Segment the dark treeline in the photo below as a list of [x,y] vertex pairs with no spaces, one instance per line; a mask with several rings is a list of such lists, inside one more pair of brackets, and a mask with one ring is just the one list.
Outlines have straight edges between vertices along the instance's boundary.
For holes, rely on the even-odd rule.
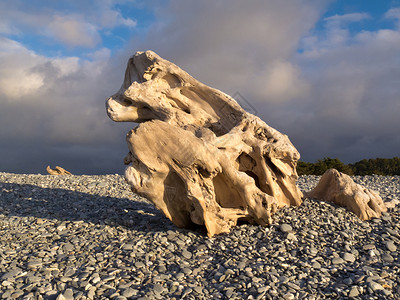
[[327,169],[334,168],[343,173],[350,175],[374,175],[372,174],[381,175],[386,175],[390,176],[395,175],[400,175],[400,158],[396,157],[389,159],[384,158],[368,159],[364,159],[360,161],[353,164],[345,164],[337,158],[331,158],[327,157],[314,163],[299,161],[297,167],[297,171],[299,175],[322,175]]

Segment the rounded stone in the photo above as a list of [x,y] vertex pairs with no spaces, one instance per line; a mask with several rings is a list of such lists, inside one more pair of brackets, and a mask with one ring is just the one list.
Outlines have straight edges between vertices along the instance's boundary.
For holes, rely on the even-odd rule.
[[320,269],[321,268],[321,264],[319,262],[315,262],[312,264],[312,268],[316,269]]
[[121,295],[127,298],[129,298],[137,295],[138,294],[138,290],[132,288],[128,288],[124,290],[123,290]]
[[286,224],[281,224],[280,227],[280,231],[285,232],[283,233],[291,232],[293,230],[291,225],[284,223]]
[[331,260],[332,264],[343,264],[345,262],[342,258],[338,257],[336,257]]
[[359,291],[357,286],[353,286],[349,292],[348,296],[352,298],[357,297],[359,295]]
[[395,260],[394,259],[392,255],[385,253],[382,255],[382,259],[384,262],[391,263]]
[[344,253],[343,258],[345,261],[350,262],[354,262],[355,260],[355,256],[351,253]]
[[371,281],[369,285],[370,287],[373,291],[382,290],[384,289],[382,285],[376,282],[372,281]]
[[385,243],[388,250],[392,252],[394,252],[398,249],[397,248],[393,241],[388,241]]
[[293,241],[297,241],[297,239],[294,233],[290,232],[288,232],[286,236],[286,239],[289,240]]
[[190,259],[192,257],[192,253],[188,252],[190,251],[184,250],[182,252],[182,256],[187,259]]
[[158,284],[155,284],[153,288],[154,292],[160,294],[164,292],[164,288],[161,284],[157,283]]
[[291,300],[295,299],[295,296],[291,293],[287,293],[282,297],[286,300],[287,298],[287,300]]

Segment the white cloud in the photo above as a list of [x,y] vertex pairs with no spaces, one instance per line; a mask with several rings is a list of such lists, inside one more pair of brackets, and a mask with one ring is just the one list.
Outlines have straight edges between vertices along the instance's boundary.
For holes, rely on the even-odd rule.
[[258,96],[272,102],[278,102],[291,100],[306,97],[309,91],[309,85],[305,80],[301,78],[301,70],[293,64],[287,61],[276,61],[271,63],[265,74],[256,83],[260,88],[264,87],[263,93]]
[[[28,72],[21,70],[17,70],[19,71],[15,71],[13,75],[0,79],[0,89],[4,95],[12,99],[17,99],[22,96],[26,96],[30,94],[35,92],[44,85],[44,80],[40,75],[36,74],[31,74]],[[7,71],[9,71],[6,69],[1,72]]]
[[386,12],[385,17],[388,18],[394,18],[400,20],[400,7],[394,7],[396,8],[392,8]]
[[101,39],[97,29],[94,25],[87,22],[81,16],[77,15],[69,15],[65,16],[55,15],[49,25],[48,29],[53,37],[60,41],[64,44],[73,47],[77,46],[92,47],[96,46],[100,41]]
[[321,49],[329,49],[345,45],[348,43],[351,38],[351,34],[347,27],[349,23],[356,22],[360,22],[372,18],[368,14],[364,13],[349,13],[351,14],[337,15],[331,16],[324,19],[325,23],[326,33],[326,38],[323,43]]
[[[400,48],[400,31],[387,29],[383,29],[375,31],[365,31],[361,32],[354,37],[354,40],[360,45],[367,45],[371,48],[363,50],[365,51],[369,51],[373,50],[377,51],[377,48],[379,48],[383,51],[391,50],[389,48],[395,51]],[[370,58],[373,59],[373,57]]]
[[101,11],[101,16],[97,21],[102,28],[112,28],[118,26],[125,26],[131,28],[132,28],[136,27],[137,23],[137,21],[130,18],[126,18],[118,11],[114,9],[110,8],[106,8]]
[[[19,99],[24,96],[34,93],[44,85],[44,78],[38,74],[33,73],[30,69],[35,66],[34,61],[40,61],[41,58],[25,48],[20,44],[14,41],[4,38],[0,38],[0,95],[4,96],[0,99],[0,103],[2,99]],[[21,58],[15,62],[13,58],[18,56]],[[24,68],[20,68],[21,64]]]
[[56,41],[60,44],[70,47],[82,47],[93,48],[101,42],[101,35],[104,31],[111,30],[119,26],[133,28],[137,25],[137,21],[131,18],[124,16],[115,6],[120,1],[89,1],[71,0],[66,3],[62,4],[58,1],[50,1],[45,4],[41,1],[32,0],[28,3],[21,1],[16,1],[0,2],[0,34],[24,36],[38,36],[49,39],[47,42],[52,42]]
[[0,34],[16,34],[20,32],[14,27],[10,24],[7,23],[0,19]]
[[137,23],[137,21],[130,18],[125,18],[121,17],[120,24],[128,27],[132,28],[136,27]]
[[44,82],[42,77],[36,74],[30,74],[24,71],[17,71],[11,76],[4,78],[0,79],[0,88],[4,94],[6,97],[18,99],[22,96],[25,96],[35,92],[43,86]]
[[69,75],[75,73],[79,70],[80,67],[79,62],[79,58],[77,57],[67,57],[63,58],[53,58],[49,60],[54,67],[59,71],[59,76],[64,76]]
[[74,57],[68,57],[50,58],[36,54],[17,42],[2,38],[0,42],[0,128],[12,127],[12,131],[2,132],[1,139],[10,138],[45,140],[51,143],[73,143],[88,144],[110,140],[111,133],[114,129],[108,123],[105,112],[104,103],[108,96],[117,90],[120,84],[120,76],[115,76],[110,65],[110,53],[108,49],[102,49],[92,54],[90,60],[85,60]]
[[350,22],[358,22],[371,18],[369,14],[365,13],[350,13],[348,14],[331,16],[324,19],[327,23],[328,26],[342,26]]

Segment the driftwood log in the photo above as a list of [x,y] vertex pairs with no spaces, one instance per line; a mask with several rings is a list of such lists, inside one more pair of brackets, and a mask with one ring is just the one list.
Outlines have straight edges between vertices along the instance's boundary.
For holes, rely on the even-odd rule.
[[302,201],[302,194],[296,185],[297,176],[296,167],[300,155],[287,136],[270,127],[259,118],[243,110],[233,98],[220,91],[203,84],[172,63],[160,57],[152,51],[138,52],[129,60],[122,88],[107,100],[107,113],[112,120],[119,122],[136,122],[141,124],[127,134],[129,152],[125,159],[125,164],[129,164],[126,170],[125,176],[133,191],[149,199],[177,226],[189,228],[194,224],[205,225],[209,236],[228,231],[240,220],[263,225],[271,223],[271,215],[282,206],[300,205]]
[[335,169],[329,169],[323,174],[316,187],[308,193],[305,193],[305,196],[319,200],[322,200],[334,203],[345,208],[354,213],[362,220],[367,220],[380,217],[382,213],[387,211],[385,204],[377,192],[366,188],[360,185],[355,183],[351,177],[338,171]]
[[54,175],[71,175],[71,173],[61,167],[57,166],[56,165],[55,169],[51,169],[50,166],[47,166],[46,171],[49,173],[47,174]]

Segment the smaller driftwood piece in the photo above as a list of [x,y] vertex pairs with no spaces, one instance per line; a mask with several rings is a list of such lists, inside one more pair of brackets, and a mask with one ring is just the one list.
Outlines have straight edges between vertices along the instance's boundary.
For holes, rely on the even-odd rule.
[[71,173],[61,167],[57,166],[56,165],[55,169],[51,169],[50,166],[47,166],[46,171],[47,169],[48,174],[53,175],[72,175]]
[[322,176],[319,182],[315,188],[304,195],[318,200],[322,200],[334,203],[345,208],[354,213],[362,220],[368,220],[372,218],[379,218],[383,212],[387,211],[385,204],[377,192],[364,187],[354,182],[351,177],[338,171],[335,169],[328,169]]

